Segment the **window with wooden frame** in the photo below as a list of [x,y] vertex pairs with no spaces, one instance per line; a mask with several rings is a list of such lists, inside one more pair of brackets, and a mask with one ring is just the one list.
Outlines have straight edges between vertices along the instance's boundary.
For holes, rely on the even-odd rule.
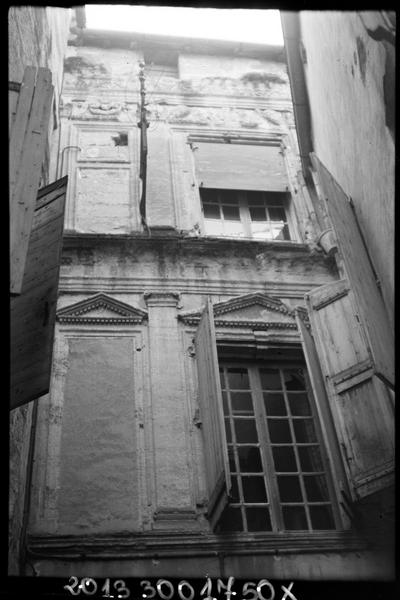
[[[243,324],[235,320],[233,328],[250,327],[249,342],[242,346],[244,334],[231,342],[218,342],[214,326],[226,327],[226,312],[233,310],[237,319],[240,299],[217,303],[214,308],[209,298],[200,317],[195,339],[199,389],[199,403],[204,441],[208,494],[208,518],[214,532],[318,531],[348,528],[352,517],[352,504],[391,485],[393,481],[393,409],[391,397],[383,382],[374,375],[373,365],[361,325],[354,314],[353,300],[344,280],[314,289],[307,297],[309,320],[305,307],[290,311],[269,298],[257,311],[261,319],[251,321],[245,311]],[[284,323],[268,317],[269,307],[280,312]],[[263,326],[272,343],[256,341]],[[279,344],[279,337],[286,337],[289,343]],[[289,327],[293,333],[284,334],[284,327]],[[249,295],[242,304],[249,307]]]
[[321,435],[308,380],[306,367],[303,362],[278,362],[271,360],[258,363],[243,363],[237,364],[220,360],[219,365],[226,436],[232,485],[229,504],[224,511],[215,532],[234,531],[327,530],[335,528],[335,524],[328,470],[321,442]]
[[265,240],[289,240],[294,238],[293,226],[290,222],[289,213],[290,198],[288,177],[280,141],[276,139],[270,140],[238,139],[234,137],[225,136],[218,138],[193,139],[191,143],[193,152],[202,208],[203,220],[202,232],[207,235]]
[[267,192],[212,189],[202,188],[200,192],[204,222],[204,232],[208,235],[231,237],[249,238],[263,240],[291,240],[290,236],[287,212],[288,194],[280,192]]

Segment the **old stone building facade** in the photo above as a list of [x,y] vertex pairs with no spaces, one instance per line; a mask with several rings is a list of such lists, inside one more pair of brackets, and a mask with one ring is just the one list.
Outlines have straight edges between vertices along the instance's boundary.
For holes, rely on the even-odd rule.
[[[26,574],[45,576],[188,577],[232,575],[251,578],[329,579],[388,578],[393,574],[391,549],[366,534],[354,504],[358,494],[369,495],[368,460],[357,484],[349,453],[353,412],[344,410],[326,376],[324,359],[314,348],[306,308],[318,306],[321,332],[342,373],[354,354],[360,360],[369,358],[363,331],[349,319],[349,330],[337,329],[322,312],[334,296],[343,299],[344,314],[353,315],[354,297],[346,282],[343,262],[317,245],[322,230],[315,210],[321,201],[303,179],[284,51],[275,47],[82,30],[68,49],[64,65],[57,176],[69,175],[51,391],[38,402],[27,546]],[[374,445],[388,474],[393,451],[391,398],[382,380],[372,383],[379,402],[372,425],[365,414],[359,430],[371,436],[356,445],[355,461]],[[148,158],[145,220],[139,208],[142,196],[139,115],[139,63],[145,63]],[[350,340],[345,357],[341,352],[344,338]]]

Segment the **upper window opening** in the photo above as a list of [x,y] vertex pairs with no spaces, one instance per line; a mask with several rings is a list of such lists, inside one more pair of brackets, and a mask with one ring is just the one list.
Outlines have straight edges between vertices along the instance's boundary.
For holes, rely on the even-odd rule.
[[229,190],[200,188],[204,220],[204,229],[206,234],[220,236],[247,238],[262,240],[291,240],[286,209],[287,193]]

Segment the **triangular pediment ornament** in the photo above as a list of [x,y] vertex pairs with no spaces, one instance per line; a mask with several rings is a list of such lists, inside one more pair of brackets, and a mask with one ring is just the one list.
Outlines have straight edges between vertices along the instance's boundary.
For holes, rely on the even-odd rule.
[[[241,296],[225,301],[213,304],[214,312],[214,321],[216,327],[233,327],[257,329],[261,330],[270,329],[297,329],[295,318],[295,312],[277,298],[273,298],[262,292],[257,292]],[[201,319],[202,310],[198,310],[185,313],[179,316],[180,320],[189,325],[197,325]]]
[[133,307],[125,303],[110,297],[100,292],[94,296],[58,310],[57,313],[57,320],[61,323],[76,324],[109,324],[116,325],[141,323],[148,315],[147,311]]

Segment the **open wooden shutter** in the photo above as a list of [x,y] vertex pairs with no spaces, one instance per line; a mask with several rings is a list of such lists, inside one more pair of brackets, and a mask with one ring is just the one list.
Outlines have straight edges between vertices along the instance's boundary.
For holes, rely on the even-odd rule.
[[362,326],[354,309],[354,302],[347,280],[342,280],[315,289],[306,296],[312,330],[321,365],[330,393],[330,402],[338,436],[352,487],[353,498],[357,499],[371,494],[390,485],[393,477],[394,443],[394,416],[388,387],[374,374],[374,366]]
[[284,192],[288,190],[288,180],[283,157],[280,145],[252,145],[248,144],[200,142],[196,141],[193,145],[198,183],[200,187],[224,189],[274,191]]
[[15,108],[15,100],[9,116],[10,132],[9,189],[10,217],[10,292],[14,294],[21,293],[22,284],[33,217],[45,151],[53,93],[51,70],[44,68],[26,67]]
[[339,449],[335,423],[330,409],[328,396],[316,346],[310,330],[307,310],[302,307],[295,307],[296,322],[299,330],[304,355],[317,409],[320,424],[323,434],[326,450],[328,455],[331,460],[331,470],[335,473],[334,484],[340,494],[341,491],[348,493],[347,479]]
[[368,337],[377,375],[381,377],[394,387],[394,343],[393,328],[391,328],[382,296],[378,288],[375,275],[349,198],[331,174],[315,154],[311,153],[311,159],[314,167],[317,172],[319,181],[325,196],[328,214],[332,223],[359,311],[359,315]]
[[39,190],[36,209],[34,215],[21,294],[11,298],[11,386],[10,408],[12,409],[47,393],[49,389],[59,273],[64,217],[64,211],[67,182],[67,176]]
[[231,478],[230,474],[223,411],[218,362],[216,340],[213,318],[213,309],[210,299],[208,299],[199,324],[195,339],[196,356],[198,372],[199,405],[204,442],[208,496],[208,516],[213,529],[228,501],[231,487]]

